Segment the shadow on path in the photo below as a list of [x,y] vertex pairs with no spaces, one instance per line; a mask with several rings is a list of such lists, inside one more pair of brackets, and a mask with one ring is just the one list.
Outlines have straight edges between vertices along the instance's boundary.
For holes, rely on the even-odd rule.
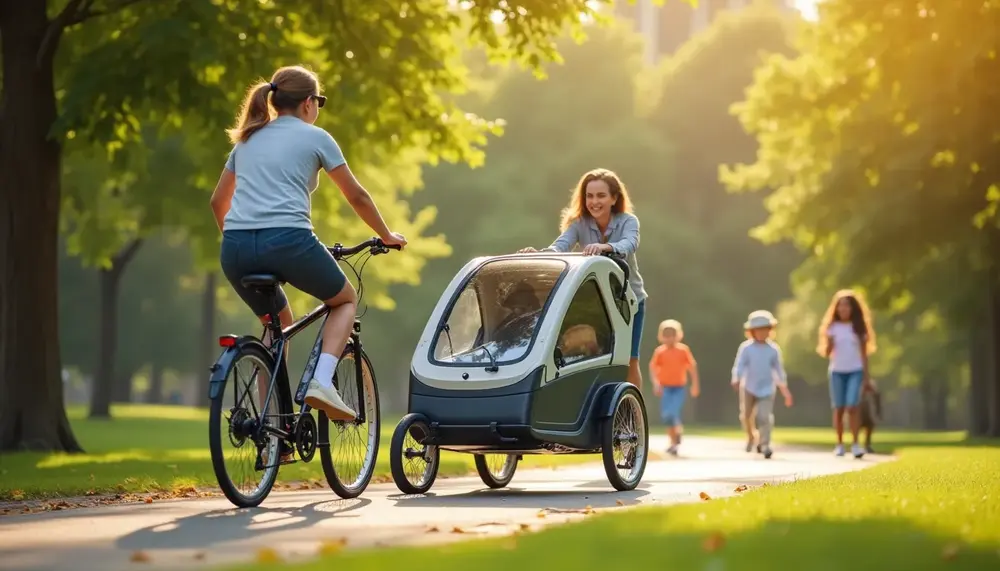
[[140,529],[119,538],[115,543],[118,548],[128,550],[207,548],[218,543],[247,539],[252,536],[264,532],[284,532],[312,527],[318,522],[329,518],[360,517],[350,513],[371,504],[371,499],[359,498],[351,500],[329,500],[296,507],[235,509],[215,510],[176,519],[172,521]]

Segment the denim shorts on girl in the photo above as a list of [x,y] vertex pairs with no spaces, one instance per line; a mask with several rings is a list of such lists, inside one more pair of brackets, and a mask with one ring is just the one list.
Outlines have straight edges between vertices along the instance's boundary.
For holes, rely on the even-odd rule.
[[310,229],[285,227],[250,230],[228,230],[223,232],[220,259],[222,271],[238,295],[258,317],[266,316],[272,311],[279,311],[287,305],[287,298],[279,287],[276,301],[253,289],[244,287],[240,282],[242,277],[249,274],[270,274],[321,301],[329,299],[339,294],[348,280],[333,256]]
[[842,408],[858,406],[860,402],[861,391],[863,383],[863,371],[842,372],[830,371],[829,376],[830,392],[832,408]]
[[686,394],[685,387],[667,386],[669,387],[662,387],[662,394],[660,404],[661,421],[668,427],[680,426],[683,406],[685,402]]

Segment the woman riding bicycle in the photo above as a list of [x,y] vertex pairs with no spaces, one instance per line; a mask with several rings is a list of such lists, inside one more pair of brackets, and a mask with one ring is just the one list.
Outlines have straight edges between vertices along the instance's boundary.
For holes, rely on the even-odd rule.
[[[343,400],[332,383],[339,356],[343,353],[356,315],[357,293],[329,251],[314,233],[310,215],[310,195],[317,187],[320,168],[333,180],[357,214],[388,245],[406,245],[405,237],[388,229],[369,193],[355,178],[334,138],[325,130],[314,125],[324,101],[316,74],[298,65],[278,69],[268,82],[257,83],[247,91],[236,126],[227,131],[234,145],[210,202],[223,238],[220,259],[223,272],[238,295],[266,326],[275,300],[240,284],[243,276],[255,273],[271,274],[322,301],[331,308],[323,330],[322,350],[305,398],[307,405],[324,411],[331,420],[353,420],[358,415]],[[284,292],[279,287],[276,300],[281,327],[288,327],[294,320]],[[269,345],[269,332],[263,341]]]

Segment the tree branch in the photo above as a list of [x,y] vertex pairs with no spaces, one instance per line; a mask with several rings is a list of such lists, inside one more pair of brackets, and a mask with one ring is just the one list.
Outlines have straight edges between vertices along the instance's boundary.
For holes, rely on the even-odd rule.
[[93,6],[96,0],[70,0],[57,16],[50,21],[40,45],[36,58],[36,65],[40,66],[42,61],[53,54],[59,38],[64,30],[69,26],[81,23],[91,18],[97,17],[119,11],[130,5],[135,4],[144,0],[119,0],[113,3],[109,0],[108,5],[105,9],[95,10]]
[[135,238],[119,251],[112,259],[112,270],[121,271],[134,256],[143,242],[143,238]]

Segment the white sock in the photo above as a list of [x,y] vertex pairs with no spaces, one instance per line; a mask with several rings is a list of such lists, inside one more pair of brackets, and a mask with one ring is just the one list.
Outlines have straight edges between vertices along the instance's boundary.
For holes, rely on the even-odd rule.
[[331,354],[321,353],[318,359],[314,373],[314,378],[318,381],[320,385],[329,388],[333,388],[333,375],[339,360],[337,357]]

